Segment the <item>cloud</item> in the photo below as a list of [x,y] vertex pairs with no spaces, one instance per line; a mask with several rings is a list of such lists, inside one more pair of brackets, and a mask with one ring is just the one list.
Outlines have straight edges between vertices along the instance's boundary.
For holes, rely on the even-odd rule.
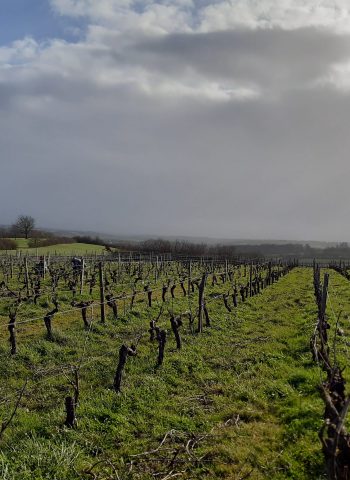
[[346,0],[282,0],[265,0],[261,1],[253,0],[224,0],[226,1],[216,2],[205,7],[200,13],[200,30],[206,31],[225,30],[243,26],[253,28],[280,28],[288,30],[306,27],[323,27],[335,31],[349,31],[350,6]]
[[177,31],[190,31],[191,27],[193,2],[190,0],[178,0],[158,2],[145,0],[100,0],[97,2],[94,0],[51,0],[52,7],[60,14],[75,17],[88,17],[92,23],[101,24],[111,26],[118,32],[136,31],[140,32],[156,34],[162,34]]
[[[250,100],[260,96],[273,97],[291,89],[316,87],[327,82],[337,88],[342,85],[330,80],[341,73],[339,66],[348,60],[350,49],[350,36],[340,36],[327,31],[310,28],[287,32],[280,29],[266,30],[239,30],[223,32],[170,34],[152,37],[140,35],[120,41],[120,34],[112,30],[100,27],[91,27],[85,41],[75,44],[55,40],[39,46],[33,39],[28,38],[0,50],[0,85],[7,90],[43,93],[78,99],[84,96],[84,90],[89,95],[96,89],[109,89],[125,88],[141,92],[148,96],[178,98],[190,97],[215,101]],[[344,85],[347,69],[342,76]]]
[[[349,213],[347,191],[349,139],[346,126],[350,112],[350,52],[349,35],[339,26],[348,9],[344,3],[341,13],[321,0],[313,9],[308,2],[308,19],[303,22],[292,11],[307,4],[283,1],[273,14],[273,2],[200,2],[185,0],[174,2],[53,0],[52,5],[59,14],[89,18],[85,36],[75,43],[54,39],[41,43],[29,37],[0,48],[0,150],[2,176],[0,214],[3,223],[10,222],[21,212],[32,214],[42,225],[126,233],[177,234],[236,237],[350,239],[346,219]],[[220,26],[218,16],[226,7],[226,22]],[[333,13],[333,23],[326,19],[325,11]],[[230,12],[235,12],[236,23],[231,22]]]
[[307,27],[323,27],[335,31],[349,31],[350,8],[348,2],[344,0],[282,0],[215,0],[211,1],[195,0],[98,0],[51,0],[52,6],[62,15],[78,17],[88,17],[92,23],[96,22],[114,26],[118,31],[139,30],[160,33],[168,32],[203,31],[207,32],[241,28],[272,28],[293,29]]
[[15,41],[9,46],[4,47],[0,47],[0,65],[7,65],[22,64],[30,61],[36,59],[40,48],[38,43],[34,39],[29,37],[25,37],[24,39]]
[[[3,195],[11,200],[11,210],[20,211],[25,207],[45,224],[123,232],[233,236],[312,238],[344,238],[346,227],[342,221],[349,212],[347,197],[348,139],[346,124],[350,103],[337,93],[305,95],[293,94],[271,107],[262,102],[241,103],[237,106],[219,103],[214,108],[191,101],[175,105],[168,99],[155,106],[142,95],[130,97],[124,91],[116,95],[102,91],[97,97],[85,102],[77,109],[75,104],[63,106],[60,101],[34,107],[25,105],[0,121],[0,136],[2,148]],[[2,217],[8,214],[8,204],[2,204]]]
[[196,34],[174,34],[134,43],[125,48],[124,61],[132,59],[139,64],[170,76],[185,76],[194,72],[198,75],[218,81],[236,83],[274,94],[286,89],[310,87],[338,62],[344,61],[350,54],[350,36],[338,36],[327,31],[310,28],[286,32],[280,29],[266,30],[241,30]]

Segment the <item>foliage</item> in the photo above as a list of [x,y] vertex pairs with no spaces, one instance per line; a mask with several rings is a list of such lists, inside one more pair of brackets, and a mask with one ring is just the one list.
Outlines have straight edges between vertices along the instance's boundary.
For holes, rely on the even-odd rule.
[[64,237],[54,236],[52,235],[48,238],[46,238],[34,237],[28,240],[28,247],[31,248],[45,247],[60,244],[70,244],[75,243],[73,239],[68,237]]
[[230,245],[225,245],[219,244],[210,246],[204,243],[198,243],[182,240],[175,240],[173,241],[160,238],[155,239],[149,239],[142,242],[120,242],[113,245],[125,251],[135,251],[139,252],[161,254],[170,253],[174,255],[185,256],[215,256],[225,258],[234,258],[237,254],[236,246]]
[[98,236],[94,237],[92,237],[88,235],[83,235],[81,236],[75,236],[74,238],[75,242],[80,243],[98,245],[103,246],[107,243],[99,237]]
[[13,240],[8,238],[0,238],[0,250],[15,250],[17,249],[17,245],[16,241]]
[[24,236],[27,240],[35,226],[35,220],[33,217],[26,215],[20,215],[15,223],[12,227],[14,231],[24,235]]

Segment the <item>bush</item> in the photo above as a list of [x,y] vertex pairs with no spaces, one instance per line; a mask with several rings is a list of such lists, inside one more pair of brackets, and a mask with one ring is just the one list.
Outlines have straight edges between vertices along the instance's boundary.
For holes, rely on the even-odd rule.
[[83,235],[85,236],[75,236],[74,238],[75,242],[80,243],[88,244],[99,245],[103,246],[107,243],[99,237],[98,236],[94,237],[94,238],[88,235]]
[[68,237],[51,236],[48,238],[32,238],[28,240],[28,246],[31,248],[45,247],[60,244],[69,244],[74,242],[74,240]]
[[6,238],[0,238],[0,250],[16,250],[17,248],[17,244],[14,240]]

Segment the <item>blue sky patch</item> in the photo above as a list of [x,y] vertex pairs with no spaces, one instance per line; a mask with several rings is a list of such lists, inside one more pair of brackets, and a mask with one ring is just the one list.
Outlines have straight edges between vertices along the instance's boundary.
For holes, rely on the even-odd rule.
[[43,41],[50,38],[58,38],[73,42],[78,40],[84,25],[83,21],[60,16],[52,8],[48,0],[0,0],[0,46],[7,45],[16,40],[29,36],[33,37],[36,41]]

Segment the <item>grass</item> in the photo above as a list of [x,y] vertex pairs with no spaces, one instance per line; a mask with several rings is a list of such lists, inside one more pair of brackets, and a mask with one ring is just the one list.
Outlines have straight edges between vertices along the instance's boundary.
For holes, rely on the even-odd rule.
[[33,248],[29,248],[25,251],[31,254],[36,254],[37,251],[39,255],[47,254],[51,253],[52,254],[59,254],[72,255],[76,254],[79,255],[95,253],[101,253],[105,251],[104,246],[90,244],[80,243],[72,243],[70,244],[59,244],[46,247]]
[[[311,359],[309,340],[316,318],[311,269],[296,269],[259,295],[242,304],[231,313],[226,310],[221,299],[207,301],[212,323],[201,335],[191,335],[186,320],[182,328],[183,350],[177,351],[169,325],[169,315],[166,308],[160,320],[161,326],[169,330],[164,365],[156,369],[157,346],[149,341],[147,332],[149,321],[157,315],[160,305],[148,308],[140,296],[132,312],[123,313],[117,321],[109,317],[105,327],[97,321],[98,312],[94,311],[95,322],[89,334],[82,329],[82,322],[77,312],[53,319],[55,341],[46,340],[42,321],[18,329],[19,354],[9,358],[7,339],[0,340],[0,375],[6,381],[1,387],[0,414],[5,421],[16,400],[3,404],[1,400],[21,386],[28,375],[33,377],[33,371],[52,369],[52,376],[40,376],[30,382],[13,423],[2,438],[0,460],[0,477],[8,480],[31,479],[72,480],[93,478],[97,480],[166,478],[167,471],[180,474],[178,478],[191,480],[202,479],[325,479],[318,431],[322,423],[323,407],[317,388],[321,374]],[[78,428],[70,431],[64,427],[64,397],[72,391],[70,371],[64,375],[55,369],[63,364],[77,364],[79,358],[84,363],[80,373],[80,400],[78,410]],[[137,357],[128,357],[120,395],[114,392],[112,386],[120,344],[134,342],[141,331],[145,332],[139,343]],[[189,308],[188,301],[177,293],[174,309],[178,313]],[[223,292],[226,286],[208,286],[206,295]],[[347,289],[340,276],[333,274],[344,290],[344,303]],[[158,447],[168,432],[164,445]]]
[[[34,255],[38,253],[38,255],[54,254],[69,255],[80,255],[96,253],[101,253],[105,251],[104,246],[91,244],[80,243],[58,244],[45,247],[33,248],[28,248],[28,240],[21,238],[17,239],[13,239],[17,241],[18,251],[28,254],[32,254]],[[5,251],[0,251],[0,255],[5,253]],[[16,253],[14,250],[9,253]]]
[[16,241],[18,249],[27,249],[28,247],[28,239],[23,238],[19,238],[15,239],[16,238],[12,238],[10,239]]
[[[327,319],[331,326],[329,337],[329,343],[331,347],[332,361],[335,353],[337,361],[341,367],[345,367],[349,365],[350,358],[349,343],[348,338],[350,335],[350,307],[349,296],[350,282],[344,277],[332,270],[322,269],[321,276],[321,281],[323,281],[322,277],[325,272],[329,273],[329,284],[327,304]],[[348,383],[350,382],[350,373],[347,367],[343,373]],[[336,325],[338,331],[336,334]]]

